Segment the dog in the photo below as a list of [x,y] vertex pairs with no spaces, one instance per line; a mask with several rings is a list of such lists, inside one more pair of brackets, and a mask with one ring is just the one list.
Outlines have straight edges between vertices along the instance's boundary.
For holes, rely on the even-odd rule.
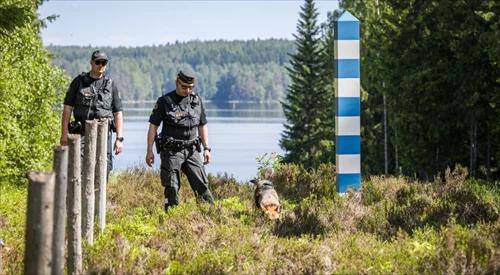
[[279,218],[281,210],[281,206],[278,195],[272,184],[269,180],[262,180],[254,179],[249,182],[254,184],[256,187],[254,195],[255,203],[256,207],[261,209],[271,220],[275,220]]

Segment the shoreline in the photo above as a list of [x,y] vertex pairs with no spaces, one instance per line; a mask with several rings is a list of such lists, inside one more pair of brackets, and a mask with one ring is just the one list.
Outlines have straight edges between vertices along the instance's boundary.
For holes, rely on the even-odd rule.
[[[237,100],[219,101],[215,101],[207,99],[203,99],[203,101],[207,103],[222,104],[245,104],[249,103],[264,104],[278,104],[282,102],[279,100]],[[156,101],[156,98],[155,100],[122,100],[123,105],[124,104],[132,104],[153,103],[153,105]]]

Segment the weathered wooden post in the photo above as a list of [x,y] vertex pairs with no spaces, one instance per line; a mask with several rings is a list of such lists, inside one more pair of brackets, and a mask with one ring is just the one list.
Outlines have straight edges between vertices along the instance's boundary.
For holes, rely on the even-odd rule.
[[81,224],[81,218],[82,220],[81,211],[82,206],[81,203],[81,150],[80,135],[69,135],[68,138],[69,151],[68,162],[68,239],[68,270],[69,274],[82,274],[82,247]]
[[85,126],[84,149],[83,161],[82,182],[82,238],[87,241],[88,244],[93,245],[94,212],[95,196],[94,190],[96,157],[97,129],[97,120],[87,120]]
[[346,11],[335,22],[334,30],[335,32],[335,67],[336,75],[335,82],[336,104],[336,142],[337,192],[344,193],[349,188],[353,188],[359,190],[361,183],[361,149],[360,126],[360,116],[361,112],[360,103],[360,27],[359,20],[354,17],[350,12]]
[[28,203],[25,242],[26,240],[24,264],[24,274],[50,274],[52,267],[52,245],[53,229],[54,207],[54,193],[55,177],[54,173],[32,172],[28,172],[27,177],[29,182],[28,189]]
[[0,274],[4,274],[3,270],[3,266],[2,264],[3,262],[2,253],[5,245],[3,240],[1,238],[0,241]]
[[1,238],[0,241],[0,274],[4,274],[3,270],[3,266],[2,264],[3,262],[2,253],[5,245],[3,240]]
[[65,254],[65,240],[66,208],[68,161],[68,146],[54,146],[54,152],[53,169],[55,173],[55,188],[54,217],[52,257],[53,261],[52,270],[51,274],[60,275],[64,274]]
[[96,180],[96,188],[97,186],[96,194],[98,202],[96,205],[98,221],[99,230],[102,234],[105,228],[106,218],[106,198],[107,176],[107,163],[108,129],[109,122],[107,119],[99,120],[98,129],[97,151]]

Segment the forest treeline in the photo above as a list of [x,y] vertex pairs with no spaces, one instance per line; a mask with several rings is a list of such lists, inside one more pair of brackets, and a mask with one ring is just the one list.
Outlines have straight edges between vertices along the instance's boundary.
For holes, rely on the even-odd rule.
[[[365,1],[343,0],[340,6],[359,19],[361,27],[361,107],[362,171],[363,175],[376,174],[402,174],[428,180],[459,163],[468,168],[472,177],[500,178],[500,1],[438,1],[434,0],[384,1]],[[332,62],[335,58],[334,22],[342,14],[341,10],[330,13],[326,22],[318,22],[314,0],[305,0],[297,25],[296,44],[297,52],[291,55],[289,70],[291,81],[283,109],[287,120],[281,143],[286,152],[285,161],[299,163],[309,167],[316,167],[323,162],[335,162],[335,112]]]
[[[387,153],[388,173],[400,173],[417,176],[422,179],[429,179],[446,168],[459,163],[468,168],[472,177],[500,178],[500,2],[495,0],[475,1],[464,0],[450,1],[431,0],[387,1],[364,1],[344,0],[341,6],[360,19],[362,39],[361,64],[361,80],[363,92],[362,111],[362,133],[363,167],[366,172],[384,172],[384,151]],[[384,108],[386,115],[387,134],[384,135]],[[387,137],[387,146],[384,150],[384,137]]]
[[[284,65],[289,63],[289,53],[294,53],[294,46],[292,41],[281,39],[269,39],[267,40],[230,41],[219,40],[215,41],[200,41],[180,42],[156,46],[99,48],[111,56],[107,71],[118,84],[123,98],[127,100],[154,100],[159,96],[174,89],[176,75],[179,69],[190,68],[196,72],[198,77],[196,87],[198,93],[206,99],[217,101],[240,100],[262,101],[281,100],[285,95],[289,80]],[[89,61],[90,53],[96,48],[90,47],[66,46],[49,46],[48,48],[52,55],[53,64],[63,69],[71,76],[75,76],[80,73],[89,70]]]

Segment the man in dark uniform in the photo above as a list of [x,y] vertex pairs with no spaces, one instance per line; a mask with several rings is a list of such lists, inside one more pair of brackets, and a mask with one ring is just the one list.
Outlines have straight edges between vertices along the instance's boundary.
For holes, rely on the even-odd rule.
[[[112,147],[117,155],[123,151],[123,125],[122,104],[119,92],[113,80],[104,74],[108,60],[107,54],[98,50],[92,53],[90,63],[92,68],[89,72],[78,75],[71,83],[64,100],[64,107],[61,122],[61,136],[60,141],[61,145],[68,145],[67,137],[70,130],[75,133],[84,134],[85,120],[105,118],[114,119],[113,123],[116,133],[116,137],[113,148],[111,130],[108,135],[108,175],[112,168]],[[72,111],[76,123],[71,125],[80,125],[73,130],[68,128]],[[84,142],[82,136],[82,148]]]
[[[160,149],[161,167],[160,173],[162,184],[165,188],[165,210],[179,203],[178,194],[180,183],[181,171],[185,173],[192,189],[198,198],[209,203],[213,203],[213,198],[208,186],[208,179],[203,165],[210,162],[211,150],[208,144],[208,128],[203,104],[201,98],[193,92],[195,73],[185,70],[178,73],[176,81],[176,89],[158,98],[149,120],[150,124],[147,136],[147,145],[146,164],[151,167],[154,162],[153,142],[157,142]],[[160,137],[155,140],[158,127],[163,121],[163,125]],[[201,145],[203,145],[203,160],[200,155]]]

